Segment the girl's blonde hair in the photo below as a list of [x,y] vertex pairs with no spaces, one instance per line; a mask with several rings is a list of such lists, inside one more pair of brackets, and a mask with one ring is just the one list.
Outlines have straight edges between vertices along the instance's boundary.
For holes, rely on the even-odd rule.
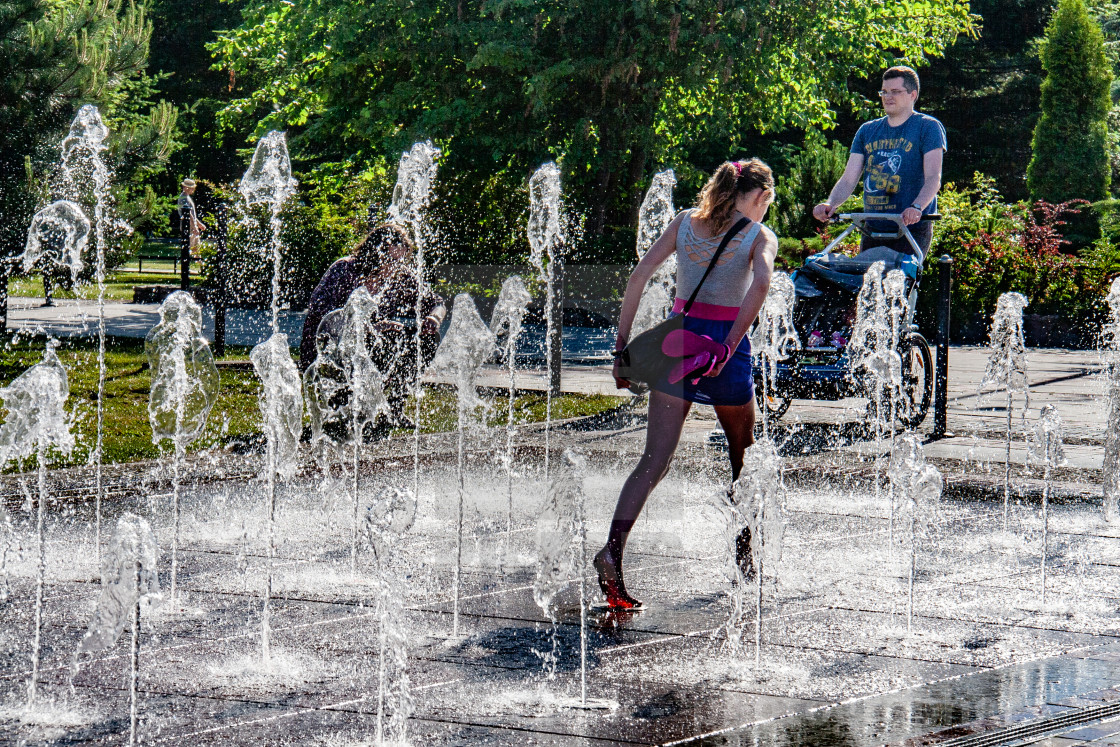
[[774,178],[771,168],[757,157],[745,161],[725,162],[717,169],[698,195],[696,217],[706,222],[713,232],[727,228],[735,206],[736,197],[741,194],[746,194],[756,189],[774,190]]

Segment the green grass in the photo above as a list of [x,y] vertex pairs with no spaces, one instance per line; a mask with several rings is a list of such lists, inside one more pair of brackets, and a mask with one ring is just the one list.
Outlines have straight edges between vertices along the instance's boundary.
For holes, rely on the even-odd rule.
[[[441,432],[453,430],[457,425],[457,404],[454,390],[448,386],[425,387],[421,410],[420,421],[421,432]],[[586,395],[564,394],[552,399],[552,419],[557,420],[598,414],[616,407],[625,400],[618,397],[603,395]],[[514,424],[541,422],[545,420],[547,401],[544,392],[520,393],[514,399],[513,418]],[[480,411],[472,414],[479,418],[485,417],[487,425],[492,427],[507,425],[509,412],[507,395],[503,392],[489,402],[489,411]],[[414,400],[410,399],[404,413],[409,417],[415,417]]]
[[[170,273],[171,263],[167,262],[167,273],[139,272],[122,270],[110,274],[106,282],[106,300],[133,301],[133,287],[139,285],[170,284],[178,286],[181,276]],[[26,297],[43,298],[44,292],[41,276],[37,275],[10,278],[8,285],[9,297]],[[96,299],[98,291],[95,283],[77,285],[73,290],[67,291],[55,285],[52,296],[57,299]],[[192,274],[192,284],[203,281],[199,276]]]
[[[104,404],[104,463],[119,463],[160,457],[160,450],[152,442],[147,410],[150,387],[150,376],[142,340],[111,338],[107,342],[107,373]],[[50,462],[57,466],[86,464],[96,439],[97,341],[79,339],[62,341],[57,353],[68,372],[70,392],[67,408],[72,415],[77,447],[70,456],[56,455]],[[191,451],[209,448],[260,435],[259,382],[253,370],[220,368],[221,388],[204,433],[191,445]],[[424,389],[420,422],[424,433],[452,430],[456,423],[456,405],[453,390],[439,386]],[[42,358],[44,346],[41,340],[17,339],[0,348],[0,384],[5,385]],[[560,419],[603,412],[619,404],[619,398],[604,396],[564,395],[553,399],[553,419]],[[515,422],[538,422],[544,420],[545,398],[543,394],[522,394],[515,399]],[[498,396],[487,419],[490,426],[506,423],[506,399]],[[247,361],[248,352],[246,348],[228,347],[224,361]],[[406,413],[414,412],[411,400]],[[4,465],[10,472],[16,465]]]

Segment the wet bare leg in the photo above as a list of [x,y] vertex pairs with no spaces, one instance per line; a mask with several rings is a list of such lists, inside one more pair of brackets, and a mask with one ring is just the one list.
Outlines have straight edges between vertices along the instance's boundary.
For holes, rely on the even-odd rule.
[[[753,401],[741,406],[715,406],[716,415],[727,437],[729,458],[732,472],[732,483],[737,480],[743,467],[745,450],[754,443],[755,406]],[[750,541],[751,535],[749,527],[743,527],[736,538],[736,558],[745,578],[751,576],[753,569],[750,562]]]
[[646,443],[641,459],[624,484],[617,503],[606,545],[594,558],[605,593],[607,584],[613,586],[625,598],[634,601],[626,595],[622,579],[622,559],[628,535],[653,489],[666,475],[680,440],[684,422],[691,407],[691,402],[653,390],[650,396]]
[[753,401],[741,406],[715,406],[715,410],[717,418],[726,435],[728,446],[728,452],[732,473],[732,482],[738,478],[743,466],[745,449],[754,443],[755,411],[755,406]]

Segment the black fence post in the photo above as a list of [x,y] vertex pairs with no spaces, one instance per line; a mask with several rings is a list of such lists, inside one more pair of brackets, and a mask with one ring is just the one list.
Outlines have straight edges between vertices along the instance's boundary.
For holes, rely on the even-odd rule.
[[951,273],[952,257],[943,254],[938,264],[939,273],[938,310],[938,322],[934,416],[933,438],[941,438],[947,436],[948,366],[951,304]]
[[215,281],[212,285],[214,293],[213,303],[214,313],[214,353],[219,357],[225,355],[227,289],[226,278],[226,256],[228,233],[228,207],[223,201],[217,207],[216,246],[213,271],[213,277]]
[[561,386],[562,351],[563,329],[564,267],[563,261],[556,257],[552,270],[553,276],[553,290],[552,306],[550,310],[552,320],[551,341],[551,356],[548,362],[549,376],[549,389],[554,396],[560,394]]
[[188,291],[190,287],[189,264],[190,266],[190,238],[184,238],[182,242],[180,256],[180,289],[183,291]]
[[14,263],[14,259],[10,258],[6,258],[0,261],[0,331],[7,331],[8,313],[8,284],[11,276]]

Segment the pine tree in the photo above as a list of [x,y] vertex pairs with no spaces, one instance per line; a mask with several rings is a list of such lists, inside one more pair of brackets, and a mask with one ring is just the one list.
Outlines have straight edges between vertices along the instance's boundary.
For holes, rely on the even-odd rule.
[[1105,52],[1103,35],[1099,26],[1090,16],[1084,0],[1060,0],[1048,26],[1041,52],[1041,60],[1046,76],[1041,88],[1041,115],[1035,130],[1032,145],[1033,156],[1027,171],[1028,188],[1033,199],[1057,203],[1077,198],[1095,201],[1107,197],[1110,183],[1107,118],[1111,105],[1109,91],[1113,76]]
[[6,316],[6,281],[12,266],[9,259],[22,251],[31,216],[47,197],[42,187],[46,173],[58,156],[57,146],[78,108],[84,103],[96,103],[115,134],[110,146],[118,182],[125,182],[134,174],[157,172],[173,144],[175,113],[167,104],[155,105],[150,99],[152,88],[146,69],[151,28],[143,6],[116,0],[0,0],[0,110],[0,222],[0,323]]

